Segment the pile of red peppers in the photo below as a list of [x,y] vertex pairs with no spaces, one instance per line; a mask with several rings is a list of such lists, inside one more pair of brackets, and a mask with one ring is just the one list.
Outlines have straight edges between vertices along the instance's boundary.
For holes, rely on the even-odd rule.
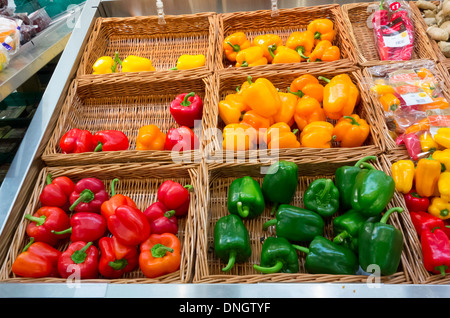
[[[39,196],[41,207],[33,214],[28,214],[24,216],[28,223],[26,233],[30,240],[15,260],[12,266],[13,273],[18,276],[35,278],[50,277],[77,277],[81,279],[108,278],[113,280],[139,268],[146,277],[153,278],[178,271],[181,263],[181,245],[178,236],[178,218],[186,216],[189,210],[191,185],[184,186],[177,182],[170,180],[163,182],[158,189],[156,201],[141,212],[132,198],[116,192],[115,186],[119,180],[114,178],[111,183],[111,193],[109,194],[102,180],[93,177],[81,179],[76,183],[66,176],[53,177],[48,174],[47,183]],[[69,240],[68,247],[61,251],[62,246],[66,246]]]
[[411,59],[414,47],[414,27],[412,23],[407,10],[403,7],[396,3],[398,7],[394,7],[391,5],[389,9],[384,9],[384,1],[381,0],[378,10],[374,14],[372,19],[373,29],[376,41],[375,43],[378,49],[380,60],[387,60],[406,61]]

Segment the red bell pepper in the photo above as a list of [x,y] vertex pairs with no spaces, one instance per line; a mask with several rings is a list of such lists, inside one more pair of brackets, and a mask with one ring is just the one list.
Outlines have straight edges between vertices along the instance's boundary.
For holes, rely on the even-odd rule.
[[169,233],[177,234],[178,230],[178,223],[177,219],[175,215],[175,210],[170,210],[161,202],[157,201],[150,205],[143,213],[147,218],[150,224],[152,234],[156,234]]
[[405,194],[404,195],[405,203],[409,211],[427,211],[430,203],[429,198],[420,196],[415,190],[416,189],[412,189],[409,193]]
[[176,122],[181,126],[194,127],[195,120],[199,120],[202,118],[203,108],[203,103],[201,98],[193,92],[178,95],[170,104],[170,110],[171,114]]
[[87,130],[83,130],[76,128],[70,130],[64,134],[60,140],[59,144],[61,149],[64,154],[75,153],[79,153],[90,152],[94,151],[97,144],[92,133]]
[[96,178],[85,178],[78,181],[75,185],[74,190],[71,194],[69,198],[70,205],[70,211],[81,212],[85,212],[100,213],[102,203],[109,199],[109,196],[105,189],[104,183],[100,180]]
[[29,214],[24,216],[26,219],[31,221],[31,223],[27,225],[26,232],[29,237],[34,237],[35,242],[43,242],[53,246],[60,240],[69,236],[70,235],[63,235],[59,236],[51,232],[54,231],[60,231],[66,229],[70,223],[70,219],[66,212],[60,208],[56,207],[52,207],[44,206],[37,210],[33,215]]
[[198,138],[190,128],[186,126],[180,126],[182,127],[168,129],[169,130],[166,136],[165,145],[165,150],[176,151],[187,151],[199,148],[199,142]]
[[383,37],[383,33],[382,28],[386,26],[389,22],[388,15],[388,11],[384,9],[383,4],[383,0],[381,0],[379,8],[376,12],[375,10],[372,20],[373,28],[375,35],[377,45],[381,60],[388,60],[389,54],[390,49],[385,45]]
[[421,238],[421,242],[423,257],[423,261],[425,269],[430,272],[434,274],[440,274],[445,277],[445,273],[450,273],[450,242],[447,235],[439,228],[436,228],[432,230],[423,230]]
[[108,200],[102,203],[101,208],[101,215],[107,220],[110,216],[114,214],[117,207],[124,205],[130,206],[135,208],[137,209],[136,203],[129,197],[122,194],[116,194],[115,189],[115,184],[120,180],[116,178],[111,182],[111,198]]
[[94,134],[94,139],[97,144],[94,150],[95,152],[108,151],[115,151],[128,150],[129,146],[129,140],[127,136],[121,131],[115,130],[102,130],[104,131],[99,131]]
[[63,176],[52,179],[51,174],[47,174],[47,184],[44,188],[39,198],[42,206],[48,206],[59,207],[68,212],[69,206],[69,196],[73,191],[75,186],[73,182],[70,178]]
[[175,210],[175,216],[182,216],[188,213],[189,206],[190,202],[190,192],[193,188],[192,184],[183,186],[179,183],[171,180],[167,180],[161,184],[161,185],[158,189],[157,195],[157,199],[169,210]]
[[92,242],[87,242],[79,241],[71,243],[68,247],[60,256],[58,262],[58,270],[61,277],[66,278],[73,275],[80,279],[92,279],[98,277],[98,268],[99,254],[98,249],[94,246]]
[[137,268],[139,260],[139,252],[136,246],[127,246],[122,244],[113,236],[111,237],[104,237],[100,239],[99,246],[101,253],[99,264],[99,273],[106,278],[118,278],[122,277],[124,273],[130,272]]
[[12,266],[12,272],[16,275],[23,277],[39,278],[46,277],[58,277],[59,275],[57,268],[57,263],[60,256],[61,252],[48,244],[43,242],[35,242],[33,236],[29,242],[15,260]]
[[96,213],[84,212],[80,212],[73,215],[70,220],[70,227],[62,231],[52,231],[54,234],[59,235],[71,234],[70,239],[72,242],[81,241],[89,242],[90,241],[96,241],[103,237],[107,229],[107,225],[106,221],[103,216]]
[[138,209],[124,205],[125,206],[120,206],[116,209],[114,214],[109,217],[107,221],[107,225],[109,230],[122,244],[130,246],[137,246],[146,239],[147,239],[151,232],[150,225],[145,215]]
[[424,230],[431,230],[435,228],[439,228],[450,238],[450,226],[445,224],[443,220],[430,214],[427,212],[420,211],[418,212],[410,212],[410,216],[413,224],[418,235],[420,236]]

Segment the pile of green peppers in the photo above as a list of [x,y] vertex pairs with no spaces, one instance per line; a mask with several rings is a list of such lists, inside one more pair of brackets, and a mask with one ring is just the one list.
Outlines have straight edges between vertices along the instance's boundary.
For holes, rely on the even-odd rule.
[[[273,227],[277,235],[268,237],[263,242],[260,258],[260,264],[254,264],[254,270],[265,274],[276,273],[299,273],[299,253],[305,255],[304,269],[310,274],[324,274],[351,275],[356,274],[360,267],[364,271],[371,269],[379,270],[380,275],[392,275],[397,271],[403,247],[403,237],[401,232],[387,222],[391,214],[403,210],[396,207],[384,212],[395,192],[395,184],[392,177],[372,166],[367,161],[377,159],[373,155],[359,160],[354,166],[342,166],[336,170],[334,180],[326,178],[319,178],[310,183],[302,197],[304,208],[291,205],[298,186],[298,166],[294,163],[286,161],[279,161],[270,166],[261,184],[249,176],[235,179],[229,186],[227,206],[229,214],[219,219],[214,227],[214,244],[216,256],[226,264],[222,271],[230,271],[236,263],[248,262],[252,253],[250,237],[244,221],[259,217],[269,205],[273,218],[263,224],[263,231]],[[333,238],[329,239],[324,236],[325,220],[331,220],[333,228]]]

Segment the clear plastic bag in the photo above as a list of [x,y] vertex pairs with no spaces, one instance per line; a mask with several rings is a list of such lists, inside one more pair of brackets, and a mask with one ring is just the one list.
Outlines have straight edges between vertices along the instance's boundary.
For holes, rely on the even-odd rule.
[[20,46],[20,40],[21,36],[20,32],[20,28],[22,25],[22,21],[14,18],[4,16],[0,16],[0,42],[4,48],[8,51],[9,55],[13,55],[19,50]]

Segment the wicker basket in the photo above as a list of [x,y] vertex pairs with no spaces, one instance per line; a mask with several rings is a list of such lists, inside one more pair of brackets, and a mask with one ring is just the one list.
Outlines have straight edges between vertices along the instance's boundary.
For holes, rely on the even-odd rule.
[[[401,214],[402,222],[408,226],[409,241],[411,242],[410,246],[412,247],[410,251],[414,257],[409,258],[412,260],[411,264],[415,272],[414,276],[417,280],[416,284],[417,283],[424,284],[450,284],[450,279],[447,274],[444,278],[438,274],[432,274],[426,270],[423,264],[423,257],[420,239],[420,237],[418,236],[410,217],[409,211],[406,206],[403,194],[399,193],[396,193],[399,202],[404,210]],[[401,159],[410,159],[407,157],[403,157],[388,155],[386,155],[386,170],[390,172],[392,164]]]
[[[369,5],[377,5],[380,3],[374,2],[369,2],[365,3],[354,3],[342,5],[342,11],[345,23],[349,31],[350,37],[353,44],[358,64],[362,66],[369,66],[383,64],[395,63],[399,61],[381,61],[377,50],[377,46],[374,40],[373,30],[368,28],[367,23],[368,18],[371,14],[368,10]],[[412,55],[412,60],[428,59],[437,60],[437,58],[424,29],[422,27],[420,23],[417,23],[415,15],[411,14],[412,22],[414,26],[414,51]]]
[[[412,11],[414,21],[414,25],[420,27],[426,34],[426,31],[428,27],[422,15],[421,10],[417,7],[416,2],[417,1],[411,1],[409,2],[411,9],[411,13]],[[428,36],[428,39],[431,47],[438,61],[439,61],[447,67],[450,67],[450,58],[445,57],[443,53],[441,51],[438,45],[438,42],[432,39]],[[431,1],[433,4],[437,5],[441,2],[439,1]]]
[[[54,167],[44,168],[39,175],[36,185],[31,195],[29,202],[22,215],[32,214],[40,207],[39,196],[46,184],[46,177],[49,172],[53,177],[66,176],[70,178],[75,182],[86,177],[96,177],[103,181],[108,191],[110,182],[115,178],[120,178],[116,186],[116,192],[130,197],[134,200],[141,211],[145,210],[151,203],[155,202],[158,188],[164,180],[173,180],[184,184],[191,184],[194,188],[190,195],[191,199],[188,216],[178,217],[178,235],[182,248],[182,256],[180,269],[176,272],[153,279],[146,278],[139,268],[130,273],[125,274],[121,279],[110,279],[102,278],[91,280],[82,280],[83,283],[101,282],[114,283],[186,283],[192,280],[194,265],[194,250],[196,242],[196,230],[195,225],[200,201],[198,197],[201,187],[199,172],[199,165],[180,165],[170,164],[164,165],[156,163],[148,164],[98,165],[63,167]],[[25,245],[30,241],[26,233],[26,227],[29,223],[26,219],[22,218],[12,239],[6,258],[0,271],[0,281],[19,283],[25,282],[36,283],[65,283],[67,279],[57,278],[44,278],[36,279],[16,277],[11,271],[12,264]],[[69,245],[71,239],[65,239],[58,244],[57,248],[62,251]]]
[[[374,107],[375,116],[381,120],[381,132],[387,152],[398,152],[407,154],[406,147],[403,145],[397,145],[394,139],[395,137],[391,136],[389,128],[384,115],[383,107],[376,95],[370,88],[375,85],[373,80],[376,76],[375,68],[366,67],[362,69],[364,80],[366,87],[365,89],[368,93]],[[434,74],[441,87],[441,91],[446,100],[450,102],[450,92],[448,89],[448,78],[449,78],[447,69],[440,63],[436,63],[430,60],[424,60],[420,61],[402,62],[386,65],[382,67],[388,73],[402,68],[402,65],[412,65],[416,70],[423,66],[428,66],[432,65],[434,67],[430,71]]]
[[[244,32],[249,40],[259,35],[266,34],[278,34],[284,43],[292,32],[297,31],[304,31],[309,23],[314,19],[323,18],[327,18],[333,21],[337,31],[336,35],[335,44],[340,48],[341,54],[341,60],[330,62],[314,62],[314,64],[331,64],[335,67],[349,66],[356,64],[355,54],[343,18],[340,6],[336,4],[302,7],[287,9],[278,9],[278,16],[272,16],[272,10],[266,10],[228,13],[218,15],[218,35],[216,49],[216,70],[235,68],[233,64],[224,57],[223,50],[223,42],[226,37],[235,32]],[[254,67],[260,70],[302,69],[310,67],[311,63],[301,62],[303,63],[270,64]],[[245,73],[245,69],[240,71]]]
[[[212,103],[213,106],[212,111],[206,114],[207,127],[216,127],[222,130],[225,125],[219,116],[216,105],[228,94],[235,92],[236,87],[246,81],[248,75],[252,76],[253,80],[262,77],[266,78],[272,82],[280,91],[287,92],[287,88],[294,79],[303,74],[309,73],[315,76],[324,76],[330,78],[335,75],[344,73],[348,73],[359,88],[361,93],[361,102],[355,108],[354,112],[367,120],[371,127],[370,135],[362,146],[353,148],[342,148],[335,145],[331,148],[307,148],[267,149],[244,151],[223,151],[221,136],[216,130],[216,134],[204,134],[204,152],[208,159],[216,162],[226,158],[239,158],[264,161],[275,157],[289,159],[301,156],[303,160],[314,160],[319,156],[330,161],[344,161],[349,158],[354,158],[381,153],[385,148],[379,127],[382,123],[383,118],[376,117],[369,97],[362,86],[362,74],[357,67],[350,67],[337,70],[331,65],[329,65],[305,70],[290,70],[274,72],[262,72],[251,68],[244,74],[238,71],[221,71],[214,75],[215,88],[215,92]],[[300,132],[296,133],[299,137]]]
[[[179,57],[184,54],[203,54],[206,58],[205,66],[195,69],[199,71],[213,70],[214,64],[214,56],[215,50],[217,17],[216,13],[201,13],[197,14],[179,15],[173,16],[165,15],[166,24],[158,24],[158,16],[146,16],[115,18],[97,18],[96,22],[85,49],[77,72],[77,76],[92,74],[92,67],[96,60],[102,56],[109,56],[114,57],[115,51],[119,52],[119,56],[122,60],[129,55],[135,55],[145,57],[150,59],[157,72],[161,71],[172,73],[169,69],[175,67]],[[124,74],[123,73],[107,74],[116,77]]]
[[[223,272],[222,268],[226,265],[215,256],[214,249],[214,227],[217,220],[228,214],[227,207],[227,195],[228,187],[234,179],[245,176],[251,176],[261,184],[264,176],[261,172],[262,164],[225,164],[203,165],[207,182],[205,186],[208,192],[206,197],[207,201],[201,203],[202,208],[199,219],[196,268],[193,283],[259,283],[263,282],[286,283],[360,283],[367,282],[368,277],[364,275],[344,275],[310,274],[305,271],[304,264],[304,255],[299,252],[300,272],[295,274],[280,273],[272,274],[261,274],[253,269],[253,264],[260,264],[260,256],[262,245],[262,238],[277,235],[272,226],[267,231],[263,231],[263,224],[274,217],[270,215],[271,206],[267,205],[262,215],[254,219],[244,221],[250,235],[252,254],[250,259],[244,263],[236,263],[230,272]],[[353,165],[355,162],[342,162],[336,165],[319,159],[312,163],[305,163],[300,159],[293,159],[299,166],[298,186],[291,205],[303,207],[302,197],[305,190],[312,181],[321,177],[334,179],[335,169],[343,165]],[[402,231],[405,238],[405,243],[398,272],[388,277],[380,277],[384,283],[399,284],[406,284],[415,282],[414,271],[411,266],[408,228],[404,228],[400,218],[395,212],[390,219],[390,223]],[[335,216],[340,215],[342,210],[334,216],[325,220],[324,236],[328,238],[333,237],[332,220]],[[395,196],[389,205],[389,208],[399,205]],[[378,169],[382,169],[383,164],[375,161],[374,166]]]
[[[202,98],[204,105],[204,115],[209,107],[212,94],[210,76],[206,73],[201,76],[197,74],[172,76],[165,75],[148,77],[143,77],[138,74],[133,74],[123,77],[114,77],[102,76],[92,80],[86,78],[74,79],[61,111],[55,128],[42,156],[43,161],[48,165],[73,165],[110,163],[125,162],[159,161],[200,162],[201,158],[201,149],[179,152],[152,150],[136,150],[136,140],[140,126],[155,124],[166,134],[171,127],[179,127],[171,115],[169,107],[171,101],[179,94],[193,91]],[[94,133],[101,130],[112,129],[123,131],[129,139],[130,143],[129,150],[125,151],[94,152],[71,154],[63,154],[59,146],[59,140],[66,132],[73,128],[85,129]],[[204,127],[195,127],[194,131],[201,143]]]

